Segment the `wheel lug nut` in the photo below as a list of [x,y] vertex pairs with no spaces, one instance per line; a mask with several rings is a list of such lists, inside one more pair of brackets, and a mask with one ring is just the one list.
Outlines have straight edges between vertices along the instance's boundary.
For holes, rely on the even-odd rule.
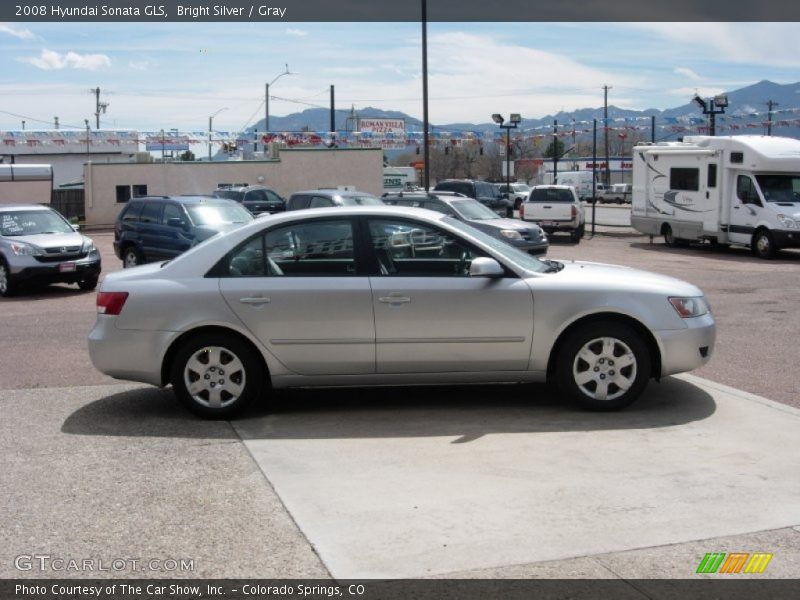
[[219,375],[224,375],[224,371],[221,369],[219,369]]
[[215,382],[211,382],[210,385],[211,389],[212,388],[216,387],[216,383]]
[[615,375],[615,371],[611,370],[609,373],[609,375],[613,376]]
[[614,364],[613,360],[609,360],[608,364],[611,366],[615,365]]
[[210,379],[210,375],[206,374],[205,376],[204,374],[204,379],[208,380]]
[[223,385],[225,383],[224,379],[220,379],[219,382],[220,385]]
[[607,377],[603,374],[601,374],[600,377],[601,380],[603,380]]
[[594,367],[594,372],[599,372],[600,368],[599,370],[599,367]]
[[603,360],[602,358],[598,360],[599,364],[604,364],[604,358]]

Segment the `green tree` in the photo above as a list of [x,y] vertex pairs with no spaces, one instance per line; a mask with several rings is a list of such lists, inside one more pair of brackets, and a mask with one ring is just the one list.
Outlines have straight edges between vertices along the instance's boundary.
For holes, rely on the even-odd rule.
[[181,161],[188,162],[195,161],[196,159],[195,155],[189,150],[184,151],[179,157]]
[[564,153],[565,148],[563,143],[557,138],[549,143],[544,153],[544,157],[548,158],[552,158],[557,157],[561,158]]

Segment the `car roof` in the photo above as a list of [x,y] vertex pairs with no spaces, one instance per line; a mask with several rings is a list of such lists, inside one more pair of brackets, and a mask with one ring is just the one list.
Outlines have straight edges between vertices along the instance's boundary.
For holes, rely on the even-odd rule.
[[43,211],[54,210],[52,207],[39,204],[26,204],[20,203],[18,204],[0,204],[0,212],[9,212],[15,210],[39,210]]
[[292,196],[303,194],[308,194],[334,196],[375,196],[371,193],[358,190],[342,190],[330,188],[321,188],[317,189],[298,191],[293,193]]
[[478,202],[478,201],[459,193],[449,192],[434,191],[427,194],[423,192],[401,193],[389,194],[383,197],[383,199],[390,199],[399,200],[403,199],[420,200],[438,200],[449,204],[455,201],[467,201]]
[[232,191],[236,192],[243,191],[249,191],[259,189],[271,190],[266,186],[253,184],[255,185],[239,186],[219,186],[213,191],[217,192],[222,191]]
[[550,184],[548,185],[539,185],[533,186],[532,190],[541,189],[570,189],[574,187],[572,186],[566,185]]
[[133,198],[128,202],[158,201],[156,200],[168,201],[172,201],[188,205],[211,204],[216,205],[232,203],[238,205],[235,201],[227,199],[209,196],[193,195],[191,196],[142,196]]

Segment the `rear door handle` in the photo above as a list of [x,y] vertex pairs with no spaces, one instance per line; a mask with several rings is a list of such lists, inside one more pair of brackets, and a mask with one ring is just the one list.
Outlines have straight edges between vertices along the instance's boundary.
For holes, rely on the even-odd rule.
[[391,295],[378,298],[380,302],[392,305],[398,305],[412,302],[411,301],[411,298],[407,296]]
[[267,297],[259,296],[254,297],[245,297],[239,299],[240,303],[258,306],[270,303],[271,299]]

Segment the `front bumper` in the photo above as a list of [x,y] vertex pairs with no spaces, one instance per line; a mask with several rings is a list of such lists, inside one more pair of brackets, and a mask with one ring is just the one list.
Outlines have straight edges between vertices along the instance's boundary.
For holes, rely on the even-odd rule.
[[74,260],[67,259],[50,262],[41,262],[30,256],[16,257],[15,261],[10,266],[11,275],[16,282],[66,283],[72,283],[99,276],[101,271],[101,260],[99,252],[95,251],[80,259]]
[[772,230],[771,232],[776,245],[780,248],[800,248],[800,230]]
[[699,317],[684,319],[687,328],[678,330],[663,330],[654,332],[661,347],[661,376],[690,371],[708,363],[713,353],[716,334],[716,326],[713,317],[710,313]]

